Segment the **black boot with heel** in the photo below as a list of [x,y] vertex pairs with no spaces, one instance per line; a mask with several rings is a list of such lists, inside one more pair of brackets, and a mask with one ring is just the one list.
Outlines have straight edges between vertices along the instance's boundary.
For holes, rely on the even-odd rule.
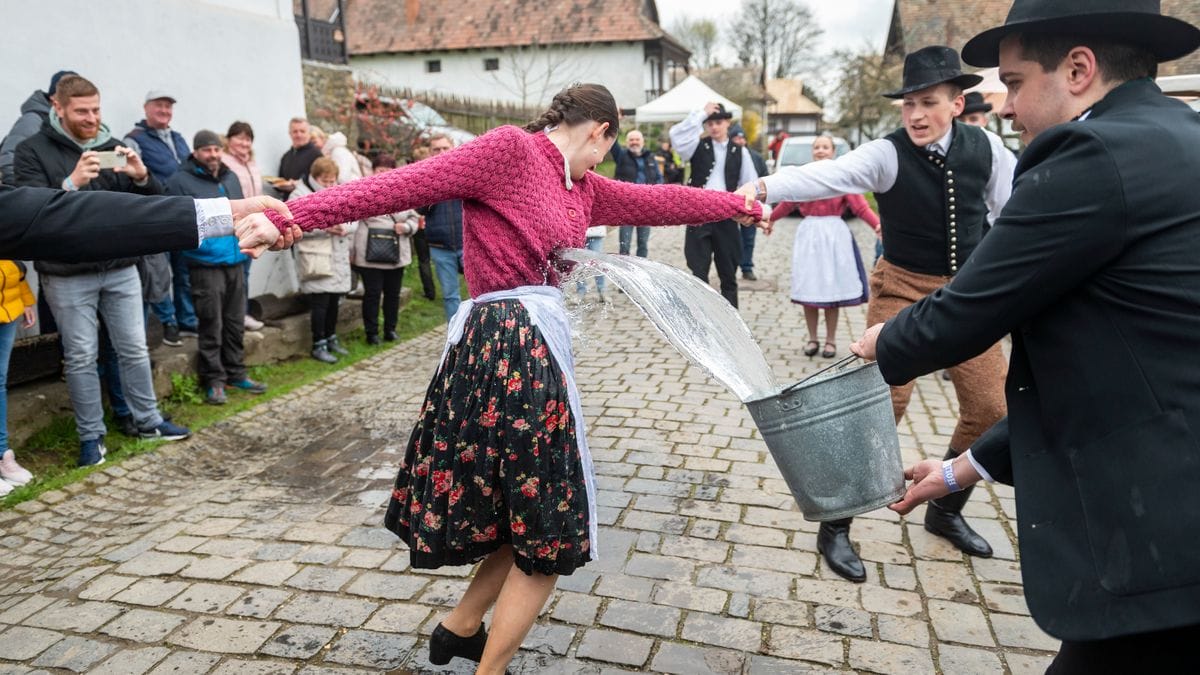
[[[986,540],[972,529],[966,522],[961,512],[973,492],[974,485],[962,490],[928,502],[923,525],[927,531],[946,539],[961,551],[973,556],[987,558],[993,556],[993,550]],[[951,449],[943,459],[953,459],[960,454]]]
[[854,582],[860,583],[866,580],[866,571],[861,559],[853,549],[849,536],[851,518],[829,521],[820,523],[817,539],[817,548],[833,571],[844,578]]

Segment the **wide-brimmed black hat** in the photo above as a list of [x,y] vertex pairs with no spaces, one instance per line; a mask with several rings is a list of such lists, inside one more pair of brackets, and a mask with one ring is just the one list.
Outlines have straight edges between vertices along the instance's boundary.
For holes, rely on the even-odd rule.
[[993,105],[985,100],[982,93],[978,92],[969,92],[965,94],[965,105],[962,115],[977,113],[986,113],[993,111]]
[[1190,53],[1200,46],[1200,29],[1182,20],[1162,15],[1160,0],[1015,0],[1004,25],[984,31],[967,42],[963,49],[963,59],[976,67],[991,67],[999,65],[999,44],[1009,35],[1024,33],[1042,33],[1100,37],[1116,42],[1140,47],[1155,55],[1159,62],[1174,60]]
[[896,100],[907,94],[944,83],[954,83],[965,89],[979,84],[983,78],[977,75],[963,73],[959,56],[952,48],[944,46],[930,46],[906,55],[904,64],[902,89],[882,95]]
[[717,110],[708,116],[704,121],[705,122],[724,119],[733,119],[733,114],[727,111],[723,104],[719,103],[717,105]]

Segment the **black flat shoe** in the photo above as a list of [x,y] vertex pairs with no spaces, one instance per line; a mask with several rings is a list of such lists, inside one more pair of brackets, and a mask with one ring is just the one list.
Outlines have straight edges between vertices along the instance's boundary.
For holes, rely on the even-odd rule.
[[820,349],[820,344],[815,340],[809,340],[806,345],[802,353],[804,356],[811,357],[815,355]]
[[854,550],[849,538],[849,533],[851,519],[821,522],[817,539],[817,548],[833,571],[843,578],[858,583],[864,582],[866,578],[866,571],[861,559]]
[[837,352],[836,344],[828,342],[824,344],[825,348],[821,353],[822,358],[832,358],[836,356]]
[[487,632],[482,622],[475,635],[468,637],[462,637],[452,632],[439,623],[431,635],[429,646],[429,662],[435,665],[445,665],[454,657],[463,658],[479,664],[482,657],[487,638]]

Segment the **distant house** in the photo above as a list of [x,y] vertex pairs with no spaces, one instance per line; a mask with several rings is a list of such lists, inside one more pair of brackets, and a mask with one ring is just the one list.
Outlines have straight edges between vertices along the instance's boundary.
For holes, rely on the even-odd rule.
[[[905,53],[931,45],[942,44],[960,50],[966,41],[983,30],[1003,24],[1011,4],[1011,0],[896,0],[885,53],[894,61],[902,60]],[[1163,14],[1176,17],[1200,26],[1200,3],[1195,0],[1161,0]],[[1178,60],[1160,66],[1160,75],[1168,75],[1200,73],[1200,51]]]
[[775,102],[768,106],[768,132],[772,134],[786,132],[790,135],[808,135],[817,133],[823,113],[822,108],[803,94],[803,84],[801,80],[793,79],[769,79],[766,85],[767,92]]
[[513,103],[534,107],[546,104],[559,89],[575,81],[590,81],[605,84],[613,93],[620,107],[629,110],[657,97],[675,85],[676,72],[686,76],[690,52],[660,26],[655,0],[474,0],[465,3],[430,0],[343,0],[349,63],[360,81]]

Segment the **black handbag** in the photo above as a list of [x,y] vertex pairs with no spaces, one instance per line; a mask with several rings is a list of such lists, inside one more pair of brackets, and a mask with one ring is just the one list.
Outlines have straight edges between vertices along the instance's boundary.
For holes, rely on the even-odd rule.
[[365,257],[366,263],[389,264],[397,264],[400,260],[400,236],[391,228],[372,228],[368,230]]

